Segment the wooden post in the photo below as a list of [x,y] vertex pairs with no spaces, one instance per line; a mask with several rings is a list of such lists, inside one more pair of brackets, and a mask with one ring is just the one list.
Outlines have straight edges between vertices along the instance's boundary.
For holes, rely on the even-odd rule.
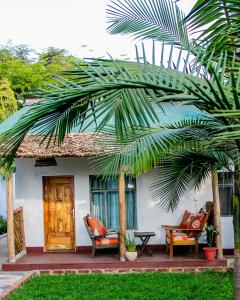
[[221,259],[222,258],[223,258],[222,239],[221,221],[220,202],[219,192],[218,181],[218,176],[216,166],[213,165],[212,168],[212,189],[213,193],[214,213],[214,225],[219,234],[217,235],[216,240],[216,245],[218,250],[217,253],[217,258]]
[[126,213],[125,194],[125,181],[124,172],[120,171],[119,176],[119,206],[120,226],[120,243],[119,247],[120,255],[120,261],[125,261],[125,257],[126,245],[125,240],[126,242]]
[[15,260],[15,250],[14,231],[14,216],[13,197],[13,176],[11,175],[9,176],[8,176],[6,180],[7,194],[7,229],[8,249],[8,258],[9,262],[14,262]]

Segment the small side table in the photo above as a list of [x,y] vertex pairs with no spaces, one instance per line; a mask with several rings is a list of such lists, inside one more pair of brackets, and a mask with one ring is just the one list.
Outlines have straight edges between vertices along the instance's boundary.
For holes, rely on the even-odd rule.
[[142,242],[142,246],[141,244],[139,251],[139,256],[141,256],[142,255],[144,251],[148,252],[152,257],[153,253],[152,251],[147,245],[149,241],[152,236],[155,236],[155,233],[153,232],[134,232],[134,237],[140,238]]

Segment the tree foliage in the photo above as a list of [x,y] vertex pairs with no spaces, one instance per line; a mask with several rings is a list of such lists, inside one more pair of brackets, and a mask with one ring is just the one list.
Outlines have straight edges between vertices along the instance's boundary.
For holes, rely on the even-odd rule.
[[6,80],[5,78],[0,80],[0,122],[1,122],[7,118],[13,113],[17,110],[17,102],[15,98],[13,90],[12,91],[10,83],[7,78]]
[[19,45],[13,45],[9,43],[0,47],[0,79],[4,78],[8,79],[17,99],[22,99],[29,94],[37,92],[39,88],[45,87],[45,82],[49,83],[53,83],[52,77],[57,74],[61,75],[64,70],[70,70],[75,68],[74,64],[80,61],[78,58],[68,54],[66,50],[51,47],[38,54],[27,46],[23,44]]

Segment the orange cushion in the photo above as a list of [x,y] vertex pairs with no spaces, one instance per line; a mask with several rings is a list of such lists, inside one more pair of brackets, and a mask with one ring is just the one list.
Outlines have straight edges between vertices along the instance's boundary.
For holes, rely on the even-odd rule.
[[185,210],[182,220],[179,226],[181,230],[182,229],[187,229],[190,221],[190,216],[191,218],[192,213],[187,210]]
[[108,238],[101,238],[96,240],[96,244],[99,245],[103,245],[114,244],[118,244],[118,238],[112,237],[112,238],[110,237]]
[[174,242],[176,240],[182,240],[180,241],[188,240],[188,235],[186,233],[174,232],[173,234],[173,238]]
[[[182,220],[179,226],[181,230],[182,229],[201,229],[205,220],[206,214],[204,213],[200,213],[196,214],[192,213],[187,210],[185,210]],[[195,237],[196,236],[198,232],[194,231],[182,231],[187,234],[189,238]]]
[[106,228],[105,227],[102,222],[98,219],[91,216],[88,216],[88,217],[87,221],[90,228],[93,234],[93,235],[97,236],[102,235],[100,236],[105,236],[107,232]]
[[[188,229],[202,229],[205,219],[206,215],[203,213],[199,213],[201,214],[192,214],[190,217],[190,221],[188,225]],[[188,233],[188,237],[195,237],[198,233],[199,232],[193,231]]]

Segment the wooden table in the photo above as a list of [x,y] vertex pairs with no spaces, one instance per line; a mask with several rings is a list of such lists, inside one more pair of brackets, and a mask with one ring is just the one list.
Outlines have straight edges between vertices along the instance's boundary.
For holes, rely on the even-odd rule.
[[142,255],[144,251],[148,252],[152,257],[153,253],[152,251],[147,245],[149,241],[152,236],[155,236],[155,233],[153,232],[134,232],[134,237],[140,238],[142,242],[142,246],[141,244],[140,247],[138,255],[140,256]]

